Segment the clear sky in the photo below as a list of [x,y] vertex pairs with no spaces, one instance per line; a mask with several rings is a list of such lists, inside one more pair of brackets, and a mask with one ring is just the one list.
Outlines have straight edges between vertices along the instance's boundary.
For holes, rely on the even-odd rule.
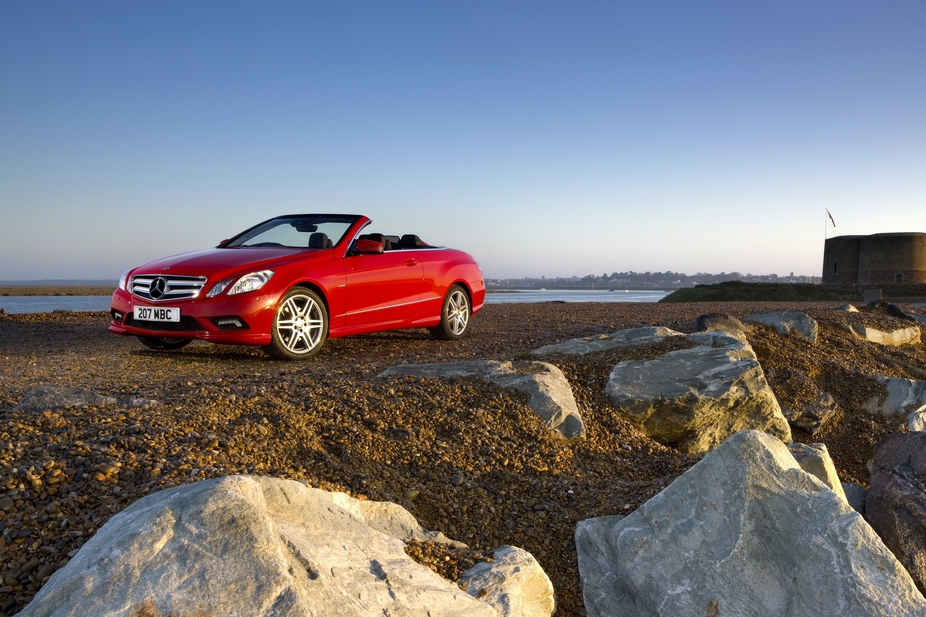
[[[211,246],[259,221],[284,213],[335,212],[367,214],[381,233],[414,233],[431,243],[462,248],[477,257],[487,277],[597,275],[619,271],[719,272],[821,274],[823,236],[926,230],[926,1],[907,1],[635,2],[545,1],[193,2],[0,0],[0,279],[115,278],[128,268],[161,256]],[[825,226],[827,208],[838,226]]]

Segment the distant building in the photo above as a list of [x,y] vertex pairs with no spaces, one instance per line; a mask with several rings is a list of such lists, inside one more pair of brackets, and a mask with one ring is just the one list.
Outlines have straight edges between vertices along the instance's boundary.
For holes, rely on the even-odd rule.
[[903,284],[926,283],[926,233],[886,233],[860,236],[841,236],[830,238],[825,241],[823,268],[823,284]]

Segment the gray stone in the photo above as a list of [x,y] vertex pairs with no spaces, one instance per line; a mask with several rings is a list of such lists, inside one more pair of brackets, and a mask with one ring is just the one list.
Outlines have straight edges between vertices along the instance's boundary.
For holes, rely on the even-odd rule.
[[101,407],[117,405],[129,407],[145,407],[157,403],[156,401],[130,396],[105,396],[91,391],[67,387],[49,386],[39,386],[28,393],[14,409],[29,411],[40,411],[70,408]]
[[562,343],[544,346],[531,352],[536,355],[542,355],[556,353],[581,355],[597,351],[601,351],[618,347],[656,343],[672,336],[686,336],[682,333],[662,326],[649,326],[622,330],[609,334],[570,340]]
[[913,411],[907,416],[907,430],[910,432],[926,432],[926,405]]
[[784,441],[791,441],[790,428],[749,344],[732,335],[717,330],[690,335],[690,340],[697,343],[696,347],[671,352],[653,360],[619,362],[611,373],[606,392],[618,414],[632,423],[652,439],[690,453],[705,452],[715,447],[740,430],[757,429],[765,431]]
[[773,327],[779,334],[789,334],[794,332],[816,344],[819,329],[816,320],[805,314],[800,312],[771,312],[762,314],[753,315],[747,318],[747,321],[761,324]]
[[792,443],[787,446],[789,451],[803,470],[815,476],[839,497],[848,503],[848,500],[826,445],[822,443],[805,444],[801,443]]
[[168,489],[141,499],[113,517],[78,552],[66,566],[55,573],[20,614],[24,617],[53,616],[198,615],[255,616],[352,615],[498,615],[494,606],[472,596],[404,554],[404,542],[412,538],[441,540],[421,529],[411,516],[397,505],[355,500],[346,495],[308,488],[300,483],[273,478],[234,476]]
[[699,316],[695,323],[695,332],[716,331],[720,331],[734,336],[745,341],[745,334],[748,330],[747,326],[737,318],[724,313],[711,313]]
[[802,470],[782,442],[758,431],[741,432],[707,455],[672,484],[626,518],[606,517],[579,522],[576,531],[578,562],[586,611],[592,616],[711,616],[738,615],[780,617],[893,615],[910,617],[925,614],[926,601],[902,566],[860,516],[816,478]]
[[875,343],[887,346],[901,346],[907,344],[920,343],[920,328],[916,326],[905,328],[887,332],[859,325],[844,325],[844,328],[852,334],[857,339]]
[[865,502],[867,495],[867,490],[859,484],[852,482],[842,484],[848,502],[851,507],[858,512],[863,515],[865,514]]
[[569,382],[559,368],[549,363],[532,361],[518,362],[478,361],[466,361],[453,363],[409,365],[400,365],[386,370],[379,376],[409,375],[444,378],[457,377],[475,377],[485,379],[505,388],[512,388],[528,393],[529,405],[549,429],[566,441],[580,441],[586,438],[585,428]]
[[555,608],[554,591],[552,584],[544,571],[531,554],[522,549],[510,546],[504,546],[494,550],[492,563],[482,562],[464,572],[461,581],[469,594],[493,606],[501,617],[548,617],[553,614]]
[[926,324],[926,315],[923,315],[915,313],[907,313],[906,315],[910,318],[920,323]]
[[908,425],[918,426],[918,419],[926,409],[926,382],[912,380],[904,378],[889,378],[879,375],[873,377],[878,383],[884,385],[887,391],[887,396],[874,396],[864,404],[864,408],[873,415],[902,415],[907,416]]
[[847,304],[843,304],[837,305],[836,309],[842,311],[852,313],[858,313],[859,311],[854,305],[846,303]]
[[907,569],[921,591],[926,591],[926,432],[892,434],[875,448],[870,464],[871,480],[870,489],[866,498],[865,517],[900,561]]

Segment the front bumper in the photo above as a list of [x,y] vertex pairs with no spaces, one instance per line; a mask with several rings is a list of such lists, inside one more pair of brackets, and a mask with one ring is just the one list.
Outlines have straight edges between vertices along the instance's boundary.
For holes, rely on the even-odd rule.
[[[215,298],[200,298],[178,301],[152,302],[135,296],[118,288],[113,295],[111,305],[112,320],[108,330],[114,334],[163,338],[198,339],[221,344],[265,345],[270,343],[274,311],[278,299],[276,295],[257,292],[230,296],[221,295]],[[135,320],[133,316],[136,306],[159,308],[180,308],[180,322],[152,322]]]

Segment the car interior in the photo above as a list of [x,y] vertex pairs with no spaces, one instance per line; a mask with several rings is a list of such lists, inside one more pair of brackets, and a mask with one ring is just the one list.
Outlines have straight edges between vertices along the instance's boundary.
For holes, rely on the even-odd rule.
[[380,242],[383,246],[384,251],[408,249],[435,248],[422,241],[417,235],[407,234],[400,237],[397,235],[386,235],[379,233],[371,233],[359,236],[358,239],[369,240]]

